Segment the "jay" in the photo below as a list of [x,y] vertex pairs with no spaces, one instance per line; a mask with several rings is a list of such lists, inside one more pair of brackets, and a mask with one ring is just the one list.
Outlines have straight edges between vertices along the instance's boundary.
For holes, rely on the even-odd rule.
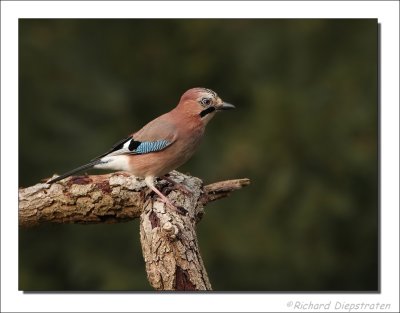
[[171,208],[176,209],[169,199],[156,188],[154,181],[155,177],[164,177],[170,182],[175,183],[164,176],[176,169],[190,159],[194,153],[202,138],[207,124],[217,112],[235,108],[235,106],[222,101],[214,91],[204,88],[191,88],[183,94],[177,106],[169,112],[151,121],[142,128],[114,145],[110,150],[92,160],[86,164],[48,181],[47,183],[51,184],[68,177],[78,172],[92,168],[109,170],[126,171],[137,177],[144,178],[147,185],[152,190]]

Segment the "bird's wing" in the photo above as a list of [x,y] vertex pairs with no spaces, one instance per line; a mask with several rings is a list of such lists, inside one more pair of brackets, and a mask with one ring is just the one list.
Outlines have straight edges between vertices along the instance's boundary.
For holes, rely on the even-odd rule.
[[127,154],[144,154],[163,150],[175,142],[177,137],[177,131],[175,125],[165,120],[164,116],[161,117],[152,121],[143,127],[141,130],[118,142],[108,151],[92,160],[92,161],[100,159],[106,156],[111,156]]
[[106,152],[102,154],[91,160],[92,161],[94,161],[102,158],[103,157],[108,155],[114,152],[119,151],[122,149],[123,149],[124,144],[131,140],[132,138],[132,136],[127,137],[119,141],[115,144]]

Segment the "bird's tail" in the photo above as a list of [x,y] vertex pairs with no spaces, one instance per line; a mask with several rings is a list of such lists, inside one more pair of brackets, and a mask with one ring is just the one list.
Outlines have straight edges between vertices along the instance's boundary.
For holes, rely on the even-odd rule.
[[59,176],[48,181],[47,183],[50,184],[54,183],[70,176],[81,171],[92,168],[96,165],[103,162],[99,159],[98,159],[86,164],[67,172],[66,173]]

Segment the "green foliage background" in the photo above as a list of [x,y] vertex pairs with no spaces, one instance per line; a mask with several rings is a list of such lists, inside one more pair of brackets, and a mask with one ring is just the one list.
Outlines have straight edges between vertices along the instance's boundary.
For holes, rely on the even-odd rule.
[[[198,85],[213,89],[226,101],[236,105],[237,109],[217,116],[209,125],[202,145],[193,159],[179,170],[202,178],[207,183],[233,178],[249,177],[253,184],[228,198],[209,205],[198,230],[201,251],[214,289],[221,291],[372,291],[378,289],[378,66],[378,25],[375,19],[324,20],[314,19],[285,20],[209,19],[194,20],[106,19],[21,19],[19,23],[19,181],[21,187],[37,183],[41,179],[83,164],[150,120],[174,107],[185,90]],[[146,279],[139,239],[138,221],[115,225],[51,225],[19,230],[19,288],[23,290],[152,290]]]

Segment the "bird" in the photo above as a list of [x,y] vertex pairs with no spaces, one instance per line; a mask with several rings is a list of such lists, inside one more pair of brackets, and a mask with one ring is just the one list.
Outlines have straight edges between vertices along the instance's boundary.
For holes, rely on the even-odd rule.
[[76,173],[93,168],[98,169],[121,171],[126,171],[135,176],[144,179],[146,185],[160,197],[161,201],[171,208],[177,209],[172,203],[155,185],[155,179],[161,177],[177,185],[180,185],[167,177],[168,173],[178,168],[189,160],[195,152],[204,134],[206,126],[217,112],[234,109],[234,105],[223,101],[212,89],[197,87],[190,89],[183,93],[177,106],[170,111],[154,119],[137,131],[113,145],[111,149],[92,160],[88,163],[49,180],[47,184],[53,184]]

